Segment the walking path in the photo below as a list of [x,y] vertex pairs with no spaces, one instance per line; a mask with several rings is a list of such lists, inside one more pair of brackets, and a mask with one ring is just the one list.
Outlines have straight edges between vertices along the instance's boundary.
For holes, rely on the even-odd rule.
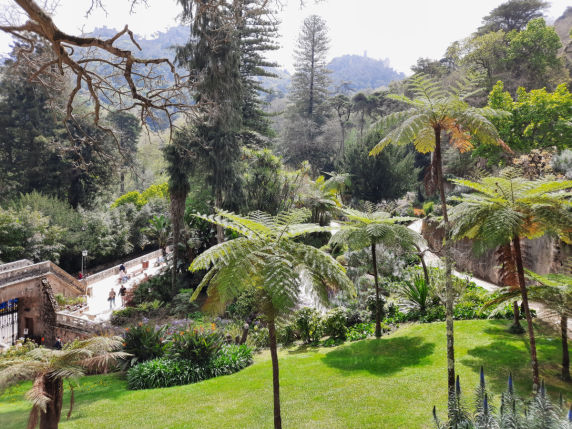
[[[537,314],[537,318],[541,320],[546,321],[560,328],[560,320],[559,316],[542,304],[535,302],[530,302],[530,308],[535,310]],[[473,282],[478,286],[483,288],[491,292],[493,292],[499,289],[498,285],[483,280],[466,273],[461,273],[453,269],[453,275],[463,279],[467,279]],[[427,245],[423,250],[425,263],[429,266],[442,267],[443,263],[438,256],[428,250],[427,249]],[[423,220],[419,219],[410,224],[408,227],[412,230],[420,234]],[[572,324],[569,320],[568,327],[569,336],[572,336]]]
[[[113,310],[117,310],[123,308],[119,294],[120,284],[119,265],[104,271],[85,278],[82,282],[86,287],[87,297],[87,306],[70,314],[72,315],[95,322],[105,322],[109,320]],[[160,251],[154,252],[124,263],[126,267],[129,278],[127,282],[123,283],[128,290],[154,276],[155,276],[165,269],[166,265],[161,255]],[[116,294],[115,305],[110,305],[108,298],[112,288]],[[148,261],[148,268],[143,269],[143,261]]]

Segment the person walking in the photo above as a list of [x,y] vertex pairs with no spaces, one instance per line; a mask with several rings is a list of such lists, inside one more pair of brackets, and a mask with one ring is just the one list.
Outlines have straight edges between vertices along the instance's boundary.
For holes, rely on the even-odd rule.
[[126,289],[125,285],[122,284],[119,290],[119,293],[121,301],[121,305],[122,307],[125,306],[125,301]]
[[63,346],[61,338],[59,336],[55,338],[57,339],[56,340],[54,344],[54,349],[59,350],[61,350]]
[[115,301],[116,293],[113,288],[112,288],[109,293],[108,300],[110,304],[110,310],[115,307]]

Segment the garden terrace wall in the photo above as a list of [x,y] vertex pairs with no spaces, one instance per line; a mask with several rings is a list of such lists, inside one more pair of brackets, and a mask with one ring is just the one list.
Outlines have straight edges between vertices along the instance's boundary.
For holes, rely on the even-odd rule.
[[[567,272],[571,274],[572,246],[567,245],[559,240],[545,236],[538,239],[532,240],[526,239],[522,240],[522,248],[525,267],[540,274],[545,274],[557,272]],[[455,262],[455,269],[462,272],[468,272],[479,278],[495,284],[499,284],[498,265],[495,255],[495,249],[487,251],[480,255],[476,255],[473,251],[474,240],[463,239],[454,241],[452,246],[453,258]],[[441,251],[444,235],[443,229],[439,227],[439,222],[424,218],[422,226],[421,233],[427,241],[430,249],[440,256],[444,256]]]

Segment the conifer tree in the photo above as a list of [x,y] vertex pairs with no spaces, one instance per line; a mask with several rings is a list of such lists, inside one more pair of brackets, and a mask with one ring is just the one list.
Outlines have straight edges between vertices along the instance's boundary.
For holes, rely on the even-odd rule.
[[326,149],[318,147],[318,138],[323,132],[323,127],[327,118],[328,100],[329,73],[326,67],[326,57],[328,50],[328,40],[326,23],[320,16],[312,15],[304,20],[295,53],[295,74],[293,74],[287,124],[284,136],[284,145],[287,160],[294,164],[307,160],[317,169],[323,166]]

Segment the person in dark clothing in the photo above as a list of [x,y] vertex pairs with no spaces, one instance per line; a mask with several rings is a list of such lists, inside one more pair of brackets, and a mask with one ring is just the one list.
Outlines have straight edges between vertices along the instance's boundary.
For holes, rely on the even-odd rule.
[[61,339],[60,337],[56,337],[56,340],[54,344],[54,349],[59,350],[61,350],[63,346],[62,343]]
[[122,284],[119,290],[119,293],[121,301],[121,306],[123,306],[125,305],[124,298],[125,300],[126,291],[126,287]]

